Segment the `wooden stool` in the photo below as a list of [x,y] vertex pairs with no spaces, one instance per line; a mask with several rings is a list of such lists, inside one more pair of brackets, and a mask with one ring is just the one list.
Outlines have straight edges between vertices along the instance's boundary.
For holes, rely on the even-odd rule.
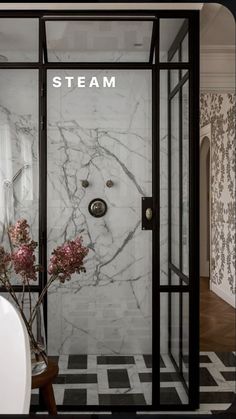
[[46,370],[42,373],[38,375],[32,377],[32,389],[40,388],[39,389],[40,395],[42,395],[43,401],[50,415],[57,415],[57,410],[52,383],[54,379],[58,374],[58,365],[53,362],[50,360],[48,360],[48,365]]

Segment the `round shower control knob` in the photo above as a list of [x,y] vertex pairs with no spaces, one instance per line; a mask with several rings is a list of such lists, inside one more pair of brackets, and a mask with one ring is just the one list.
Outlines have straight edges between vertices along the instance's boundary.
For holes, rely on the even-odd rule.
[[113,186],[114,184],[112,180],[107,180],[106,185],[108,188],[114,187]]
[[83,188],[87,188],[89,185],[89,183],[87,179],[85,179],[81,181],[82,186]]
[[107,211],[107,205],[105,201],[99,198],[95,198],[97,199],[93,199],[89,204],[88,208],[91,215],[97,218],[100,217],[104,216]]

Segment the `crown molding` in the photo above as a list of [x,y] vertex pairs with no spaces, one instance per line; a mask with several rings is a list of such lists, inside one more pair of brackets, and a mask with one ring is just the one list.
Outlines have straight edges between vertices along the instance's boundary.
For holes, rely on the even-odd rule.
[[201,73],[200,78],[200,92],[203,93],[211,92],[212,93],[222,92],[227,93],[234,93],[235,91],[235,75],[225,74],[216,74],[210,73],[212,74]]
[[236,46],[234,45],[201,45],[200,48],[200,54],[233,54],[233,56],[236,52]]
[[200,51],[200,92],[230,92],[235,91],[235,45],[202,45]]

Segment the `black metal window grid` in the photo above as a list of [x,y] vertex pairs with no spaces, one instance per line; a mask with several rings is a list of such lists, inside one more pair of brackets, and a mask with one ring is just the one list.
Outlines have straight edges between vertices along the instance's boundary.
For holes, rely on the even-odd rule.
[[[198,190],[199,184],[199,150],[198,146],[199,138],[199,12],[186,10],[165,11],[149,10],[144,12],[131,10],[121,11],[89,11],[79,12],[75,10],[68,11],[50,11],[46,10],[32,11],[15,11],[8,10],[0,12],[0,20],[6,18],[35,18],[39,20],[38,55],[38,62],[0,62],[0,69],[33,69],[38,70],[39,124],[39,261],[45,268],[47,264],[47,69],[109,69],[124,70],[129,69],[152,70],[152,115],[153,203],[156,215],[153,222],[153,259],[152,266],[153,270],[152,293],[152,348],[153,359],[152,376],[152,405],[138,406],[58,406],[59,411],[134,411],[150,411],[171,410],[178,411],[196,409],[199,403],[199,384],[198,380],[199,364],[199,269],[198,265],[199,255],[198,243],[199,217],[198,210],[199,194]],[[159,152],[160,132],[159,121],[160,99],[159,87],[161,70],[178,70],[180,75],[182,70],[187,70],[173,91],[169,90],[169,103],[176,93],[180,92],[185,82],[189,79],[189,132],[190,138],[189,169],[190,183],[189,192],[189,218],[190,234],[189,241],[190,245],[189,254],[189,277],[185,276],[181,269],[182,258],[180,254],[180,270],[171,263],[171,254],[169,246],[169,281],[167,285],[160,285],[160,225],[158,216],[160,205],[160,171]],[[153,20],[153,26],[148,62],[48,62],[48,55],[45,22],[52,21],[69,20]],[[170,318],[172,293],[179,293],[182,300],[182,292],[189,292],[189,352],[191,356],[189,360],[189,385],[187,389],[189,396],[189,403],[181,405],[161,404],[160,397],[160,300],[163,293],[168,293],[169,303],[169,320]],[[160,19],[177,19],[184,18],[188,25],[184,24],[172,45],[169,54],[169,59],[166,63],[159,60]],[[181,42],[187,29],[189,36],[189,62],[170,62],[171,58],[177,49],[181,58]],[[33,292],[39,292],[47,282],[47,270],[39,273],[39,283],[31,287]],[[171,271],[175,272],[180,277],[180,285],[171,284]],[[47,332],[47,296],[44,300],[44,307],[45,327]],[[170,175],[171,165],[169,160],[169,213],[171,204],[170,197]],[[169,325],[169,348],[171,354],[171,334]],[[22,287],[18,285],[13,288],[18,292],[22,292]],[[171,239],[171,229],[169,216],[169,243]],[[43,406],[36,406],[34,410],[41,410]],[[180,204],[180,220],[182,219],[182,209]],[[170,137],[170,112],[169,114],[169,139]],[[176,370],[182,372],[176,364]],[[0,287],[0,292],[5,291]],[[182,227],[180,222],[180,233]]]

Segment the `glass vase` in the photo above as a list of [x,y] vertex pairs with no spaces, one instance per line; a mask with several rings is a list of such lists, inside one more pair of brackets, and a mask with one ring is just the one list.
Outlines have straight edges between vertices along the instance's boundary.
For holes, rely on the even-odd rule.
[[32,296],[30,302],[30,299],[25,300],[23,310],[25,318],[24,322],[25,321],[29,337],[31,353],[32,376],[38,375],[42,373],[47,367],[46,342],[44,322],[43,309],[42,303],[37,307],[35,311],[35,316],[33,321],[31,325],[30,318],[31,314],[34,307],[35,307],[36,301]]

